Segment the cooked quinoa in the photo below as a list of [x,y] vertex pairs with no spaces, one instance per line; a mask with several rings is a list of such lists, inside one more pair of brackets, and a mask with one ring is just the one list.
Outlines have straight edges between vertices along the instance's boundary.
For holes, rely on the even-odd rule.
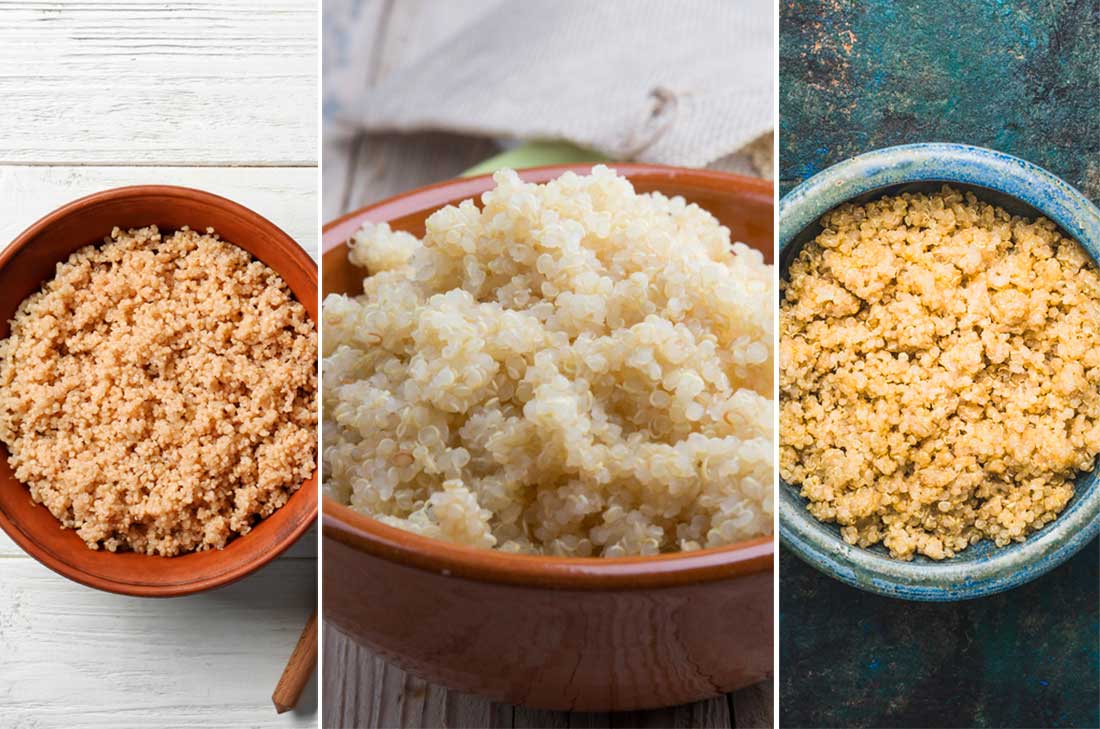
[[85,246],[57,266],[55,277],[22,303],[11,323],[11,337],[0,342],[0,437],[7,445],[16,478],[29,485],[31,496],[94,549],[129,550],[166,556],[224,546],[233,535],[247,533],[258,520],[276,511],[314,470],[316,445],[316,334],[306,312],[276,272],[209,231],[204,235],[185,228],[165,237],[154,226],[125,232],[116,228],[102,246]]
[[636,193],[629,181],[598,165],[589,177],[567,173],[546,185],[524,184],[512,170],[495,174],[495,189],[482,195],[483,209],[470,200],[433,213],[424,239],[369,223],[350,241],[350,260],[368,273],[361,296],[330,295],[323,309],[323,461],[327,494],[390,525],[425,535],[484,548],[570,556],[651,554],[727,544],[771,533],[773,505],[773,271],[758,252],[731,239],[710,213],[677,197]]
[[936,560],[950,557],[984,538],[1003,548],[1055,519],[1073,495],[1075,475],[1092,467],[1100,442],[1100,278],[1082,248],[1047,220],[1018,217],[946,186],[939,193],[892,195],[862,206],[843,205],[822,218],[823,232],[792,262],[780,314],[780,473],[787,482],[800,485],[811,513],[820,520],[837,523],[846,542],[864,547],[882,542],[892,557],[907,560],[919,553]]

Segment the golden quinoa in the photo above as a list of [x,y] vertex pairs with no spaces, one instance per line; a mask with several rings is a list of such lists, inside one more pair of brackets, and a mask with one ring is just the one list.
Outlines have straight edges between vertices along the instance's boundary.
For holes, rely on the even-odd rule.
[[780,473],[787,482],[799,485],[815,518],[839,524],[845,541],[865,547],[881,542],[893,557],[907,560],[919,553],[936,560],[950,557],[986,537],[1002,548],[1053,521],[1073,496],[1075,475],[1092,467],[1100,442],[1100,278],[1083,249],[1048,220],[1019,217],[946,186],[937,193],[888,196],[865,205],[843,205],[822,218],[823,231],[792,263],[780,315]]
[[629,181],[598,165],[589,177],[567,174],[545,185],[526,184],[512,171],[499,172],[480,209],[471,200],[439,210],[429,218],[424,239],[369,223],[350,242],[350,260],[368,271],[362,296],[331,295],[324,302],[323,419],[325,491],[337,500],[387,523],[421,534],[484,548],[573,556],[646,554],[724,544],[771,533],[773,493],[773,269],[696,204],[658,194],[636,194]]
[[185,228],[165,237],[154,227],[127,231],[115,229],[101,246],[85,246],[57,265],[55,277],[22,303],[11,323],[11,336],[0,342],[0,437],[7,445],[16,477],[30,486],[31,496],[94,549],[127,550],[167,556],[225,545],[233,535],[247,533],[258,520],[276,511],[314,470],[316,443],[316,333],[306,313],[277,273],[232,244]]

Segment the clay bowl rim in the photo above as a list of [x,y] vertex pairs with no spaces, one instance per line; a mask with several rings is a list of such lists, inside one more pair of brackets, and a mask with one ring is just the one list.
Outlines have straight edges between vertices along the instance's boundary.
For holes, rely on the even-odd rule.
[[[275,538],[273,547],[253,559],[188,581],[156,584],[133,582],[88,573],[37,541],[34,534],[0,507],[0,527],[26,554],[56,573],[84,586],[111,593],[135,597],[176,597],[202,592],[233,583],[264,567],[296,543],[317,522],[318,502],[316,495],[305,508],[304,514],[293,527]],[[31,245],[41,233],[60,220],[80,215],[90,208],[102,203],[153,196],[196,200],[246,220],[286,243],[290,258],[288,264],[278,267],[264,261],[284,279],[289,266],[297,267],[312,281],[314,290],[318,288],[318,266],[304,249],[288,234],[264,216],[230,199],[195,188],[173,185],[143,184],[112,188],[87,195],[68,202],[41,217],[16,236],[0,253],[0,276],[19,252]],[[312,481],[319,484],[319,466],[315,465],[314,471],[291,496],[306,495],[311,490],[305,487]],[[236,537],[231,542],[248,539],[257,533],[253,531]],[[26,485],[12,478],[25,491]],[[67,259],[68,253],[55,262]],[[123,551],[119,556],[133,553]],[[34,508],[45,508],[39,503]],[[113,554],[100,550],[104,555]]]
[[[483,582],[577,590],[644,589],[681,586],[772,571],[776,533],[729,545],[646,557],[553,557],[508,553],[454,544],[394,528],[334,501],[322,492],[322,536],[379,558],[402,565]],[[466,178],[456,178],[409,191],[343,215],[323,226],[322,257],[346,243],[346,237],[335,235],[354,221],[381,222],[477,196],[491,188],[492,173]],[[770,181],[713,171],[634,163],[603,163],[631,179],[642,177],[657,185],[675,180],[712,192],[729,192],[733,188],[768,201],[774,207],[774,186]],[[594,164],[562,164],[516,170],[526,182],[545,182],[569,171],[586,175]]]
[[[951,184],[965,189],[980,188],[977,192],[998,205],[1018,205],[1040,212],[1082,245],[1093,260],[1100,264],[1100,210],[1080,192],[1042,167],[1002,152],[969,145],[933,142],[894,146],[863,153],[829,167],[800,184],[780,200],[777,268],[781,278],[821,216],[844,202],[876,199],[908,185]],[[981,551],[935,562],[920,555],[909,563],[887,557],[879,545],[867,549],[845,543],[832,525],[819,522],[807,512],[797,488],[780,478],[777,482],[777,507],[780,542],[810,566],[853,587],[890,597],[915,601],[944,602],[979,598],[1012,589],[1037,578],[1066,561],[1100,533],[1100,465],[1077,477],[1090,479],[1091,485],[1073,498],[1061,515],[1025,540],[989,552]],[[967,549],[982,550],[987,539]]]

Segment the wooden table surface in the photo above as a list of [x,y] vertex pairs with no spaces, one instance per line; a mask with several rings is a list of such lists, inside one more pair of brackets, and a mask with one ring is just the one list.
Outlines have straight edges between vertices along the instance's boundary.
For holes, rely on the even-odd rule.
[[[721,698],[655,711],[593,714],[539,711],[494,702],[431,685],[391,665],[327,625],[323,629],[323,698],[322,723],[324,727],[759,727],[772,727],[773,684],[771,680]],[[348,89],[365,88],[414,58],[495,5],[499,0],[464,0],[463,4],[434,0],[326,0],[323,19],[324,103],[327,118],[347,110]],[[408,189],[450,178],[499,151],[495,141],[440,133],[352,135],[335,140],[326,131],[323,149],[323,215],[326,220]],[[722,165],[743,168],[738,160],[725,160]]]
[[[308,250],[317,250],[317,6],[316,0],[191,0],[185,4],[126,0],[72,3],[8,1],[0,4],[0,96],[5,102],[0,124],[0,247],[54,207],[86,194],[126,184],[163,183],[196,187],[233,198],[275,221]],[[297,711],[277,717],[269,696],[317,600],[316,531],[311,531],[291,550],[259,572],[231,586],[200,595],[164,600],[129,598],[95,591],[62,578],[28,557],[0,533],[0,727],[145,727],[248,726],[309,727],[317,725],[316,683],[310,685]]]

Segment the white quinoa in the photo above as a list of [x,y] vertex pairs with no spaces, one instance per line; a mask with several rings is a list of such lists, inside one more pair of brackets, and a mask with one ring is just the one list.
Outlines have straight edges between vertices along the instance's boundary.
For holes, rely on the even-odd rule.
[[618,556],[717,546],[771,533],[773,503],[773,270],[756,250],[729,240],[729,231],[699,206],[657,194],[636,194],[628,180],[599,165],[589,177],[568,173],[546,185],[524,184],[512,170],[495,174],[496,188],[482,196],[483,210],[469,200],[433,213],[423,240],[383,225],[366,225],[351,241],[350,259],[368,272],[362,296],[329,295],[323,309],[323,462],[328,495],[397,528],[468,545],[529,553]]
[[116,228],[102,246],[85,246],[57,265],[55,277],[22,303],[11,323],[11,336],[0,342],[0,437],[7,445],[16,478],[29,485],[31,496],[94,549],[127,550],[167,556],[222,546],[283,505],[314,468],[316,444],[316,334],[307,314],[277,274],[236,246],[186,228],[166,237],[153,227],[124,232]]
[[839,524],[845,541],[865,547],[882,542],[892,557],[907,560],[919,553],[936,560],[950,557],[984,538],[1000,546],[1019,541],[1057,517],[1073,495],[1075,475],[1092,467],[1100,446],[1100,279],[1083,249],[1048,220],[1019,218],[946,186],[939,193],[892,195],[862,206],[843,205],[822,218],[823,231],[792,263],[780,315],[780,473],[786,481],[799,485],[815,518]]

